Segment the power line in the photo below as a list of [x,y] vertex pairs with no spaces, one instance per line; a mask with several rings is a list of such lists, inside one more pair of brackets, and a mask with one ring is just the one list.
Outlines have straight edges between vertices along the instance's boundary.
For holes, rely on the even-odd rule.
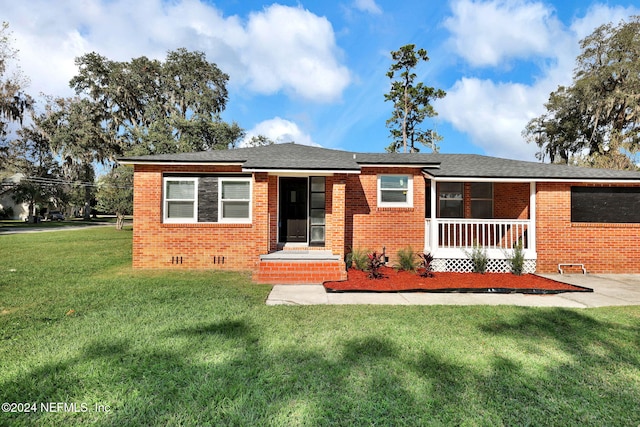
[[[121,189],[130,189],[134,187],[131,185],[116,185],[108,183],[99,183],[82,181],[74,180],[68,180],[61,178],[54,178],[30,176],[22,178],[22,181],[30,182],[35,184],[46,185],[66,185],[80,187],[93,187],[97,188],[103,186]],[[2,183],[2,186],[6,186],[9,187],[16,186],[20,183]]]

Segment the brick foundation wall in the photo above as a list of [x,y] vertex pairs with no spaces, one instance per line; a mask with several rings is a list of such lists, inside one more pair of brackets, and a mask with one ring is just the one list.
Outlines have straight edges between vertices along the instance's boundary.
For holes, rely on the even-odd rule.
[[[556,273],[558,263],[583,263],[589,273],[640,273],[640,224],[571,223],[571,186],[585,186],[579,183],[537,183],[537,251],[538,255],[537,272],[544,273]],[[595,186],[610,186],[593,184]]]
[[[347,175],[345,246],[349,248],[380,251],[386,246],[386,253],[392,264],[396,262],[398,250],[411,246],[416,252],[424,249],[425,229],[425,181],[420,169],[414,168],[385,168],[363,167],[360,175]],[[408,208],[377,207],[377,178],[378,174],[404,174],[413,176],[413,208]]]

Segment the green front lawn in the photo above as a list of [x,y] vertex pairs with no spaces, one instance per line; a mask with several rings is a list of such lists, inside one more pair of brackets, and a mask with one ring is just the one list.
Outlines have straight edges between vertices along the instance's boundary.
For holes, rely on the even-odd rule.
[[[0,402],[36,403],[36,413],[0,413],[0,425],[412,425],[640,425],[640,307],[581,310],[506,307],[404,306],[266,306],[264,302],[271,287],[252,284],[246,274],[194,272],[144,272],[131,270],[131,231],[97,228],[82,231],[0,236]],[[61,412],[42,412],[43,407]]]

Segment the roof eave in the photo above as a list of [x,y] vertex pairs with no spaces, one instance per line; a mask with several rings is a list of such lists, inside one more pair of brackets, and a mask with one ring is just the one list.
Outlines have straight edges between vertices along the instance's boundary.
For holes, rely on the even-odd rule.
[[200,161],[171,161],[169,160],[165,161],[151,160],[147,161],[141,160],[130,160],[125,159],[121,160],[117,160],[119,164],[124,165],[160,165],[183,166],[189,166],[193,165],[198,166],[242,166],[244,162],[239,161],[233,162],[222,162]]
[[260,173],[264,172],[276,175],[281,174],[306,174],[311,175],[316,174],[320,174],[324,175],[341,173],[346,174],[359,174],[361,171],[358,169],[306,169],[284,168],[243,168],[242,172]]
[[408,168],[418,168],[439,169],[440,167],[440,163],[436,163],[432,164],[430,163],[371,163],[357,162],[362,167],[385,167]]
[[458,175],[444,176],[438,176],[430,174],[426,171],[423,171],[424,175],[435,181],[447,182],[445,181],[454,182],[466,181],[471,182],[578,182],[601,183],[640,183],[640,178],[619,178],[598,178],[564,177],[550,177],[520,176],[516,177],[502,176],[487,177],[485,176],[462,176]]

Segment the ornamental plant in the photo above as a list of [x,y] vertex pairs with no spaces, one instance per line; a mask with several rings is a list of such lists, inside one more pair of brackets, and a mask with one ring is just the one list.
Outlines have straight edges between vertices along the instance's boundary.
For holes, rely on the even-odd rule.
[[430,253],[419,253],[417,255],[420,260],[420,266],[418,270],[418,275],[422,277],[429,278],[434,276],[433,271],[432,262],[434,258]]
[[514,245],[512,254],[509,256],[508,260],[511,266],[511,272],[515,275],[519,276],[523,274],[524,266],[524,256],[523,243],[521,237],[515,245]]
[[411,247],[400,249],[397,253],[398,263],[393,266],[396,270],[415,271],[418,265],[419,265],[416,254]]
[[473,272],[476,273],[484,274],[486,271],[488,263],[488,257],[486,251],[486,249],[479,245],[478,245],[477,241],[474,241],[473,248],[471,252],[465,251],[466,255],[471,259],[473,266]]
[[369,261],[368,256],[368,251],[361,249],[353,249],[350,254],[351,255],[350,259],[352,267],[353,267],[364,272],[367,268],[368,262]]
[[375,251],[367,255],[368,259],[367,265],[368,275],[369,279],[380,279],[384,277],[384,274],[380,270],[384,263],[384,253],[379,254]]

